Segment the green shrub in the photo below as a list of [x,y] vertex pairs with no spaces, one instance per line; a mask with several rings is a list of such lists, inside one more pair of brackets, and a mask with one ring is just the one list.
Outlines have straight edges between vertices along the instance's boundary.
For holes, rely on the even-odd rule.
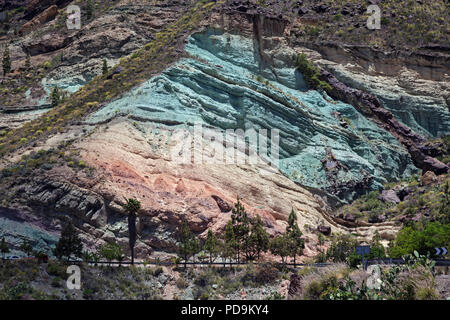
[[11,286],[6,287],[6,299],[11,300],[18,300],[22,299],[25,295],[30,294],[31,294],[33,290],[32,289],[29,285],[29,284],[22,282],[20,282],[16,284]]
[[329,292],[334,290],[338,287],[339,283],[338,279],[336,274],[332,273],[327,275],[320,279],[316,280],[310,282],[305,289],[305,298],[311,300],[320,300],[324,298]]
[[351,255],[355,253],[355,249],[358,244],[356,239],[350,235],[339,235],[334,237],[332,242],[326,253],[327,260],[335,262],[342,262],[351,263],[352,259],[351,260]]
[[62,265],[55,261],[50,261],[47,265],[47,273],[50,275],[61,278],[65,279],[67,278],[66,267]]
[[156,277],[157,277],[161,274],[163,273],[163,269],[162,267],[158,267],[153,271],[153,275]]
[[434,248],[439,247],[450,247],[450,223],[444,224],[437,222],[431,222],[424,225],[417,223],[407,226],[400,230],[394,242],[394,246],[390,250],[390,255],[394,258],[399,258],[407,254],[412,254],[415,250],[421,254],[425,254],[429,253],[432,255],[436,254]]
[[188,283],[182,278],[181,277],[176,280],[176,284],[177,288],[182,289],[184,289],[188,287]]
[[275,266],[271,265],[259,265],[256,270],[254,280],[256,283],[261,285],[273,283],[274,281],[278,279],[279,275],[279,271]]
[[286,298],[283,296],[278,292],[273,292],[266,298],[264,299],[267,300],[283,300]]
[[330,85],[327,82],[320,80],[320,71],[318,67],[314,66],[312,62],[309,61],[304,53],[300,53],[302,54],[297,55],[296,62],[297,69],[303,74],[305,79],[309,86],[315,89],[321,89],[327,91],[331,91],[332,89]]
[[62,279],[58,277],[56,277],[52,279],[51,285],[54,287],[58,288],[62,287],[61,283]]

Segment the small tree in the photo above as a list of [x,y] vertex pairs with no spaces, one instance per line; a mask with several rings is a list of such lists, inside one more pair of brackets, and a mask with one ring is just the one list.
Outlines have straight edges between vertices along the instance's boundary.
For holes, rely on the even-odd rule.
[[127,212],[128,216],[128,221],[129,241],[129,245],[131,252],[131,262],[133,266],[134,264],[134,248],[136,241],[137,236],[136,227],[136,220],[137,214],[141,207],[141,202],[135,199],[128,199],[123,207],[126,212]]
[[61,101],[61,94],[59,90],[58,86],[55,86],[52,91],[50,95],[51,101],[51,106],[54,107],[58,105]]
[[372,239],[370,246],[371,246],[370,251],[370,255],[369,253],[368,259],[375,259],[386,258],[386,251],[384,247],[381,242],[382,238],[378,231],[375,231],[375,233]]
[[234,230],[231,219],[227,224],[225,229],[224,236],[223,250],[222,254],[225,259],[229,257],[230,263],[230,268],[231,266],[231,262],[233,257],[235,257],[236,253],[237,243],[236,238],[234,234]]
[[5,75],[11,72],[11,62],[9,48],[10,47],[6,46],[3,54],[3,58],[2,62],[3,66],[3,71],[4,75]]
[[325,242],[325,239],[323,234],[321,233],[319,233],[318,238],[318,242],[319,246],[323,246]]
[[3,237],[0,243],[0,250],[3,256],[3,259],[5,259],[5,255],[10,252],[9,248],[6,242],[4,237]]
[[282,262],[284,265],[286,262],[286,257],[289,255],[291,247],[290,249],[289,239],[286,234],[284,235],[279,235],[272,239],[270,243],[270,249],[271,253],[277,256],[281,256]]
[[20,247],[20,250],[24,252],[28,257],[31,256],[32,252],[33,252],[33,248],[29,241],[25,240],[24,240]]
[[179,246],[178,250],[180,254],[184,260],[184,267],[186,270],[189,258],[199,252],[200,248],[200,244],[198,240],[192,232],[189,227],[186,221],[183,221],[181,226],[179,230]]
[[123,261],[123,251],[121,246],[115,242],[111,242],[104,245],[100,247],[99,251],[99,255],[104,258],[109,262],[110,265],[113,260],[116,260],[120,262]]
[[191,249],[191,256],[193,257],[193,261],[195,264],[195,255],[199,253],[202,249],[201,243],[198,238],[194,236],[193,240],[192,238]]
[[263,222],[259,215],[252,219],[251,226],[251,231],[247,241],[245,245],[246,259],[248,260],[252,260],[256,258],[260,258],[261,252],[266,252],[269,247],[269,235],[265,229]]
[[108,67],[106,59],[103,59],[103,61],[102,74],[105,75],[108,73]]
[[33,255],[38,261],[38,263],[42,263],[45,262],[45,264],[48,260],[48,256],[45,251],[40,250],[42,251],[33,251]]
[[246,211],[244,207],[241,203],[239,197],[233,209],[231,215],[233,227],[234,234],[236,241],[236,245],[237,257],[239,263],[240,261],[240,254],[245,244],[248,240],[250,229],[250,220]]
[[297,216],[293,209],[292,209],[288,219],[288,225],[286,229],[287,238],[288,238],[290,251],[289,255],[294,258],[294,267],[296,263],[296,256],[303,254],[304,245],[304,241],[301,237],[302,233],[299,228],[297,222]]
[[61,233],[61,236],[54,250],[54,255],[59,259],[61,259],[66,256],[68,261],[72,255],[78,257],[82,257],[83,246],[81,241],[75,228],[70,221],[63,229]]
[[219,252],[219,241],[215,234],[210,230],[208,230],[207,238],[204,244],[204,249],[209,255],[209,260],[211,264],[216,259],[217,255]]
[[92,0],[87,0],[86,3],[86,15],[88,20],[90,20],[91,19],[93,15],[94,7]]
[[94,252],[92,253],[91,254],[91,259],[94,261],[95,265],[96,267],[101,258],[101,256],[99,252]]
[[28,53],[26,57],[25,65],[25,69],[28,70],[32,69],[31,68],[31,57],[29,53]]

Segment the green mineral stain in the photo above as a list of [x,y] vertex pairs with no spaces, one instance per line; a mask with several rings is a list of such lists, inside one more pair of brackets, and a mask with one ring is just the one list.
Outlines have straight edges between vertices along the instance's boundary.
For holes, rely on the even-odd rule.
[[[294,59],[278,59],[272,67],[261,65],[252,39],[215,30],[208,31],[191,35],[186,46],[186,51],[190,57],[182,59],[159,75],[154,77],[117,100],[112,102],[88,118],[91,123],[101,122],[119,115],[128,115],[130,122],[136,121],[149,130],[157,124],[172,127],[187,127],[197,123],[224,130],[229,129],[276,129],[280,130],[280,171],[292,180],[313,188],[327,189],[333,183],[327,176],[322,162],[326,157],[327,148],[332,151],[336,159],[348,168],[337,175],[338,184],[361,180],[364,172],[373,176],[372,190],[382,188],[382,184],[392,180],[404,179],[417,171],[412,162],[408,153],[392,135],[367,119],[352,106],[332,99],[315,90],[307,90],[302,76],[294,67]],[[342,127],[336,113],[352,124],[346,128]],[[351,191],[344,196],[348,200],[354,197],[355,193]]]

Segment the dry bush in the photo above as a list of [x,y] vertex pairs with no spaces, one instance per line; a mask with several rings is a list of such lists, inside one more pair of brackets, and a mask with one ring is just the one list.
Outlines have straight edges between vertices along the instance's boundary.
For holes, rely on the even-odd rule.
[[300,289],[297,295],[292,298],[294,299],[302,299],[313,300],[320,299],[321,294],[330,286],[338,285],[339,281],[344,278],[349,274],[350,270],[346,264],[341,263],[319,268],[309,268],[304,272],[300,271],[299,273],[302,278],[300,282]]
[[425,267],[419,266],[414,269],[407,272],[403,272],[399,274],[398,278],[399,286],[404,287],[405,292],[409,292],[411,296],[407,297],[415,300],[433,300],[440,299],[440,296],[436,289],[437,289],[436,282],[434,276]]
[[366,281],[369,277],[371,275],[367,272],[362,270],[356,270],[352,272],[351,272],[349,276],[351,280],[355,281],[356,287],[361,287],[363,283],[366,283]]

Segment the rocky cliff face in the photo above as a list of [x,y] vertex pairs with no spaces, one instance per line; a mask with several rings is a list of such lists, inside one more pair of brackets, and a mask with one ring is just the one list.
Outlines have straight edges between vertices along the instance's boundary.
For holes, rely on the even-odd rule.
[[[163,73],[97,112],[88,119],[90,124],[102,123],[115,117],[126,116],[134,121],[142,123],[143,128],[152,127],[156,124],[186,126],[198,123],[221,130],[232,129],[280,129],[280,171],[292,180],[306,186],[327,190],[342,199],[351,199],[356,193],[354,188],[360,182],[359,191],[378,189],[388,177],[400,179],[414,172],[410,157],[392,135],[379,128],[350,105],[328,100],[317,91],[307,91],[303,78],[293,67],[295,53],[273,38],[265,38],[272,43],[263,50],[263,55],[271,58],[272,64],[268,67],[260,61],[259,48],[252,39],[216,30],[208,30],[191,37],[185,51],[193,58],[183,60]],[[342,127],[342,118],[348,119],[349,125]]]
[[420,54],[416,53],[405,53],[397,51],[385,52],[365,47],[336,45],[331,43],[327,45],[303,44],[321,53],[321,60],[317,62],[334,75],[338,79],[350,87],[359,89],[372,94],[378,99],[383,107],[394,114],[397,119],[417,133],[425,137],[438,137],[448,135],[450,128],[449,98],[450,92],[449,81],[448,52]]
[[[377,230],[385,240],[391,239],[400,226],[389,222],[374,225],[349,222],[330,216],[330,205],[339,205],[371,190],[379,190],[385,182],[408,178],[426,163],[435,168],[433,148],[425,149],[426,136],[448,135],[447,82],[433,77],[446,73],[445,58],[427,62],[438,71],[433,75],[409,84],[395,75],[383,71],[383,59],[367,55],[353,60],[354,51],[312,47],[306,49],[290,38],[291,20],[276,12],[237,2],[218,7],[191,35],[185,34],[185,49],[177,49],[180,59],[173,64],[160,66],[162,71],[120,96],[112,96],[110,92],[98,92],[112,97],[82,119],[64,127],[59,134],[28,144],[2,159],[2,168],[19,161],[22,154],[54,147],[67,139],[89,169],[78,171],[70,166],[59,164],[21,179],[9,180],[3,195],[2,220],[9,240],[38,237],[49,240],[40,247],[49,248],[54,241],[61,222],[68,218],[74,221],[89,249],[116,238],[126,248],[127,240],[126,219],[121,208],[124,197],[138,198],[143,204],[143,212],[139,219],[137,253],[139,257],[165,252],[174,253],[176,228],[184,218],[197,234],[204,237],[208,230],[221,231],[230,217],[229,209],[239,195],[251,215],[260,215],[271,235],[283,231],[292,208],[299,214],[299,225],[307,238],[305,256],[317,254],[317,229],[328,233],[347,232],[357,233],[362,240],[369,240]],[[25,96],[38,105],[43,103],[54,85],[73,93],[100,72],[103,58],[111,65],[148,42],[165,36],[166,26],[180,19],[189,3],[167,2],[147,5],[139,1],[121,1],[76,32],[67,33],[56,28],[57,20],[48,23],[40,36],[25,35],[12,45],[13,67],[19,70],[28,51],[34,63],[52,56],[60,57],[59,63],[41,77]],[[221,130],[276,129],[280,132],[279,167],[274,172],[265,165],[189,163],[180,164],[177,160],[189,152],[182,148],[175,158],[172,149],[184,141],[176,132],[192,132],[194,124],[200,124],[205,128]],[[324,73],[330,82],[365,99],[349,99],[349,95],[331,95],[307,88],[303,75],[295,69],[295,56],[302,51],[308,52],[309,56],[330,73]],[[41,111],[24,111],[22,116],[0,117],[6,128],[40,116]],[[190,152],[203,151],[206,160],[215,159],[217,142],[211,139],[202,146],[194,145]],[[370,105],[377,98],[381,109],[388,112],[374,117]],[[125,70],[121,67],[114,70],[104,81],[119,77]],[[16,224],[34,217],[26,228],[14,230]],[[379,64],[375,73],[367,64],[371,59]],[[430,97],[424,93],[430,88],[434,94]],[[410,150],[421,143],[423,148]]]
[[[33,119],[33,113],[22,113],[23,106],[29,107],[34,111],[44,107],[48,109],[50,91],[56,86],[69,94],[74,93],[90,80],[102,73],[103,60],[106,60],[109,67],[113,67],[121,58],[128,55],[153,39],[157,32],[180,17],[188,3],[158,2],[149,5],[147,1],[117,1],[108,4],[108,1],[99,3],[95,19],[88,20],[82,15],[82,29],[67,30],[66,25],[66,17],[65,6],[71,1],[48,1],[47,5],[41,4],[44,11],[38,10],[38,6],[30,3],[29,7],[33,9],[31,20],[22,25],[23,35],[14,39],[9,45],[12,63],[12,68],[15,72],[9,84],[21,89],[19,93],[0,96],[0,108],[8,108],[9,112],[16,110],[18,114],[10,121],[6,118],[4,127],[15,127],[15,122],[18,117],[21,122]],[[31,56],[32,70],[25,70],[26,54]],[[2,43],[2,48],[9,40],[5,39]],[[45,12],[52,13],[51,19],[46,13],[43,17]]]

